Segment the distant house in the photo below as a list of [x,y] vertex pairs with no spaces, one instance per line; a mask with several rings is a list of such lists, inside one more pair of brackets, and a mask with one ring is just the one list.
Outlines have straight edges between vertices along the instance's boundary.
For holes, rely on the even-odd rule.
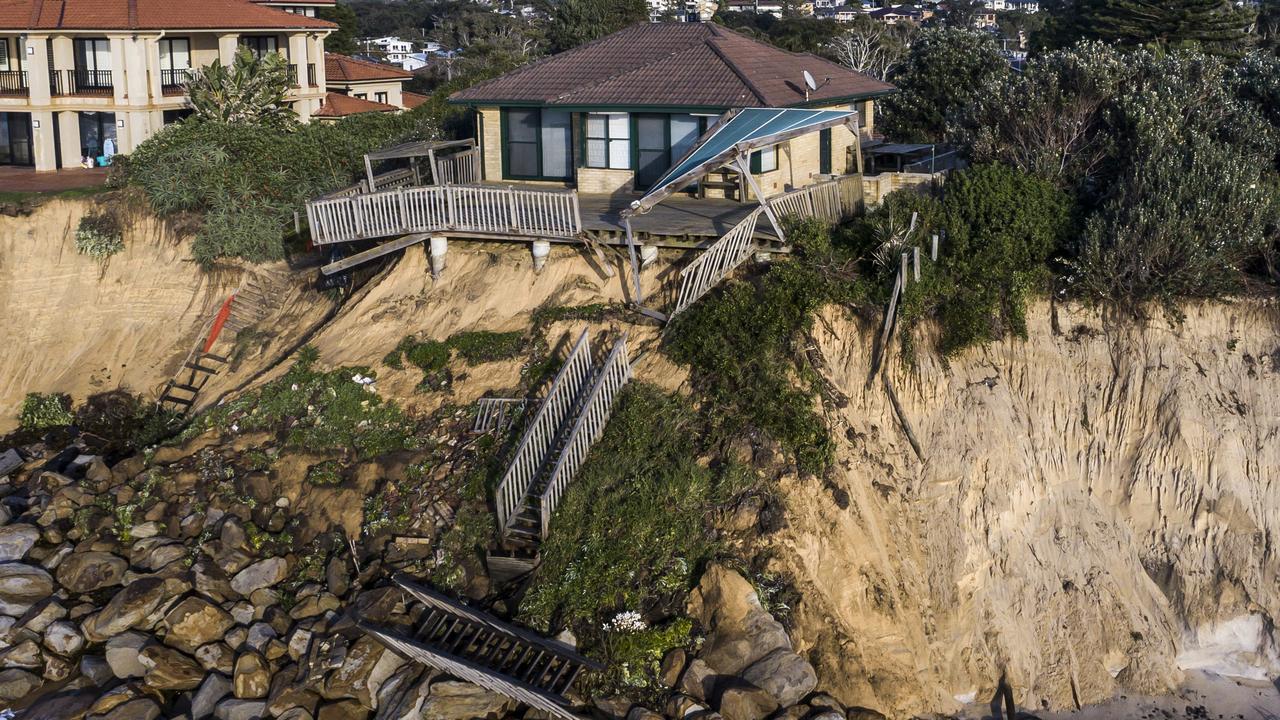
[[[517,181],[576,187],[582,193],[615,193],[648,189],[727,110],[751,107],[851,108],[859,111],[863,133],[873,130],[875,99],[895,91],[891,86],[811,54],[790,53],[710,23],[644,23],[538,62],[451,95],[450,101],[476,108],[484,181]],[[860,138],[843,125],[754,152],[750,165],[765,194],[807,185],[820,175],[858,173],[855,157]],[[809,91],[803,78],[807,70],[818,88]]]
[[1041,8],[1040,0],[1007,0],[1007,5],[1010,10],[1019,11],[1030,14],[1034,14],[1039,12]]
[[251,0],[257,4],[278,9],[288,13],[301,15],[307,17],[316,17],[318,10],[325,8],[333,8],[338,0]]
[[864,12],[859,8],[848,5],[842,5],[838,7],[835,7],[832,11],[831,17],[837,21],[842,22],[852,22]]
[[873,10],[868,13],[871,17],[884,23],[890,25],[906,22],[918,23],[926,18],[925,10],[912,6],[899,5],[899,6],[886,7]]
[[781,0],[727,0],[724,6],[725,10],[736,12],[768,13],[780,18],[782,16],[783,6]]
[[402,86],[413,77],[412,73],[390,66],[333,53],[327,53],[325,65],[328,91],[321,108],[315,113],[315,117],[331,120],[356,114],[372,112],[396,112],[415,107],[426,101],[427,97],[405,91]]

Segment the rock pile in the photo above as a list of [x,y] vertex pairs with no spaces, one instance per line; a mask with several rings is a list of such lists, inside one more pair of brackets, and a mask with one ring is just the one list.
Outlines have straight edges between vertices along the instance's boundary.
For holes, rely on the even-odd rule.
[[503,715],[512,706],[507,699],[406,662],[356,630],[347,607],[360,608],[361,616],[393,626],[411,623],[399,592],[386,588],[363,590],[347,556],[334,552],[314,574],[318,581],[299,581],[304,565],[315,560],[302,549],[258,542],[259,528],[281,530],[286,502],[272,508],[239,500],[207,504],[182,474],[160,489],[135,458],[110,469],[99,459],[91,459],[79,479],[49,471],[33,472],[24,483],[0,483],[0,580],[0,706],[25,708],[23,720],[150,720],[157,719],[414,720],[426,716],[444,719]]

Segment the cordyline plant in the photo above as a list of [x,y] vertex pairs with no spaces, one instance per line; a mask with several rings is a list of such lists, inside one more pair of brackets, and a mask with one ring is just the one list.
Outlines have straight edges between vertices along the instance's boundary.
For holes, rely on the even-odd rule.
[[284,98],[289,88],[288,61],[281,55],[272,51],[259,57],[246,48],[240,48],[229,67],[216,62],[193,72],[188,84],[188,92],[195,116],[201,119],[232,124],[247,124],[277,127],[290,127],[297,123],[296,116]]

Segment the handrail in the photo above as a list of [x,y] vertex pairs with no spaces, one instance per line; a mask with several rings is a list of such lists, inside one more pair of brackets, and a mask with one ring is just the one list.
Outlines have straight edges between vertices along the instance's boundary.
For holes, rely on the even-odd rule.
[[530,423],[517,447],[511,463],[496,491],[495,502],[500,528],[505,531],[514,515],[514,510],[519,506],[545,462],[562,425],[576,404],[582,389],[591,377],[592,365],[588,331],[584,329],[552,383],[545,399]]
[[585,459],[592,445],[600,438],[609,420],[618,392],[632,377],[626,344],[627,337],[625,333],[614,345],[609,357],[601,368],[567,440],[541,498],[541,536],[544,541],[549,533],[551,517],[569,483],[573,480]]
[[685,310],[704,295],[750,256],[755,249],[754,232],[762,209],[756,209],[712,245],[701,255],[681,271],[681,284],[676,304],[670,315],[671,319]]
[[314,244],[319,245],[416,233],[440,232],[449,230],[487,234],[531,236],[542,238],[576,238],[582,229],[574,191],[534,190],[474,185],[445,185],[421,187],[406,187],[316,200],[308,203],[307,210]]

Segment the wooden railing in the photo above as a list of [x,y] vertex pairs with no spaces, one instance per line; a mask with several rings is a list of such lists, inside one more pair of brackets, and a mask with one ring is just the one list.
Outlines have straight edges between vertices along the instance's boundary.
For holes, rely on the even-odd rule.
[[754,232],[762,211],[758,209],[752,212],[712,245],[701,255],[682,270],[680,288],[675,306],[669,317],[673,318],[685,310],[704,295],[750,256],[755,250]]
[[480,174],[479,169],[480,157],[479,148],[473,148],[443,157],[436,157],[436,184],[474,184],[480,182]]
[[[414,170],[410,168],[403,168],[376,175],[373,179],[375,192],[401,187],[408,187],[418,184]],[[357,188],[363,187],[358,185]]]
[[446,185],[422,187],[405,187],[368,193],[356,192],[346,197],[330,197],[308,203],[307,212],[313,243],[319,245],[400,235],[449,231],[544,238],[577,238],[582,228],[576,192],[532,190],[498,187]]
[[632,376],[624,334],[616,343],[599,372],[553,470],[541,500],[541,536],[544,541],[548,535],[551,517],[564,491],[576,475],[591,447],[601,436],[610,418],[615,400],[619,392]]
[[498,487],[495,501],[500,528],[505,530],[544,464],[563,426],[577,405],[584,387],[592,378],[592,360],[587,332],[584,328],[563,366],[554,379],[545,399],[530,423],[517,447],[513,460]]
[[[681,271],[681,284],[671,318],[684,311],[752,255],[756,248],[754,234],[763,210],[758,209],[747,216]],[[818,183],[767,199],[767,203],[778,217],[793,216],[804,218],[816,218],[829,222],[838,222],[852,215],[861,203],[861,176],[847,176]]]

